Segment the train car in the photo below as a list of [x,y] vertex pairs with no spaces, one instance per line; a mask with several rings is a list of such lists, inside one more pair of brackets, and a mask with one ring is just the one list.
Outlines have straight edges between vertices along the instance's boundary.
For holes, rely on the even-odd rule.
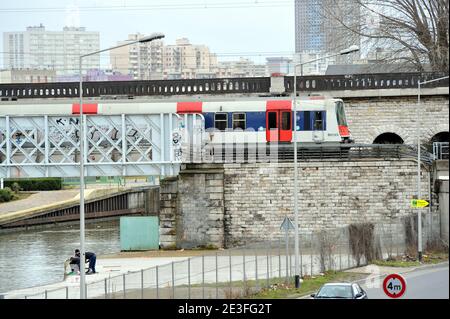
[[[86,101],[83,105],[83,113],[93,115],[145,114],[166,113],[188,114],[192,113],[201,114],[204,118],[204,128],[211,143],[269,143],[273,142],[290,143],[294,141],[294,124],[297,128],[297,142],[308,144],[318,144],[333,145],[352,142],[345,114],[345,107],[342,99],[328,99],[320,97],[313,97],[309,99],[297,99],[297,117],[294,122],[294,115],[293,100],[267,99],[247,99],[173,102],[169,100],[156,101],[146,100],[120,101]],[[53,116],[57,115],[66,116],[79,114],[80,108],[78,103],[68,103],[64,104],[60,102],[37,101],[32,104],[12,103],[5,103],[0,105],[0,116],[11,115],[18,116],[46,115]]]

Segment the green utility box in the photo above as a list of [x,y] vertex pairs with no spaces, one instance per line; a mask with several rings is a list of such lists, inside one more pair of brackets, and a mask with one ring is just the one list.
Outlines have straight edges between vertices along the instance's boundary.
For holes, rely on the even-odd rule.
[[155,250],[159,249],[159,224],[158,217],[154,216],[146,216],[144,217],[120,217],[120,241],[121,251]]

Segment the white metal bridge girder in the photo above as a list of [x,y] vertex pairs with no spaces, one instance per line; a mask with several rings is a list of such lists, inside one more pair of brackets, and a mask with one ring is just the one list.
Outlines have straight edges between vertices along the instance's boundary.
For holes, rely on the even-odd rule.
[[[84,154],[85,176],[121,176],[154,175],[169,176],[178,174],[184,140],[201,142],[204,131],[204,117],[200,114],[179,115],[174,113],[160,114],[84,115]],[[79,177],[80,155],[79,116],[44,116],[0,116],[0,178],[59,177]]]

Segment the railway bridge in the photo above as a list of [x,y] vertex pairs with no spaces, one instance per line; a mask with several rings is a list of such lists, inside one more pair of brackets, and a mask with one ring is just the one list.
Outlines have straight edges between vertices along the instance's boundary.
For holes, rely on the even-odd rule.
[[[292,164],[287,153],[285,163],[255,162],[198,164],[186,164],[177,158],[170,133],[185,119],[164,113],[158,118],[136,118],[125,114],[114,118],[98,116],[90,118],[90,126],[98,130],[116,128],[120,133],[115,141],[108,138],[108,134],[100,134],[85,154],[96,151],[98,155],[87,164],[86,175],[106,174],[119,175],[153,174],[171,177],[161,182],[160,230],[162,246],[192,246],[209,244],[229,246],[279,233],[279,225],[285,216],[292,213]],[[301,226],[304,231],[313,231],[317,227],[335,227],[361,222],[387,222],[392,219],[415,215],[409,203],[416,193],[417,164],[413,156],[417,118],[417,82],[442,76],[442,74],[391,74],[303,77],[297,82],[300,96],[320,95],[345,99],[349,128],[356,143],[361,146],[362,152],[340,152],[329,157],[330,152],[300,153],[300,170]],[[30,118],[14,118],[14,109],[25,103],[77,103],[78,83],[20,84],[0,85],[0,109],[3,115],[0,119],[3,138],[0,142],[1,171],[2,177],[12,177],[19,165],[23,176],[61,176],[66,170],[77,176],[77,136],[69,136],[57,128],[51,116],[43,116],[31,125],[51,143],[36,144],[30,134],[25,137],[31,150],[24,150],[24,142],[14,143],[4,137],[13,129],[19,131],[24,121],[33,122]],[[113,103],[125,99],[132,105],[155,99],[182,101],[194,101],[255,98],[267,99],[291,96],[293,77],[273,77],[267,78],[216,79],[163,81],[99,82],[85,84],[83,93],[86,102]],[[449,142],[449,128],[448,81],[431,83],[423,88],[419,116],[422,145],[430,145],[434,142]],[[427,194],[432,203],[427,215],[434,230],[439,229],[443,205],[439,201],[440,196],[430,160],[425,158],[422,168],[422,194]],[[377,149],[373,144],[387,144],[405,145],[385,154],[386,146]],[[193,130],[196,124],[195,114],[181,126]],[[152,134],[142,131],[136,123],[144,121],[152,128]],[[19,164],[6,161],[12,155],[21,156]],[[109,150],[100,152],[101,143],[110,145]],[[56,145],[57,150],[49,149],[46,145]],[[151,157],[148,151],[148,145],[153,145]],[[76,130],[77,123],[68,123]],[[36,164],[36,153],[41,154]]]

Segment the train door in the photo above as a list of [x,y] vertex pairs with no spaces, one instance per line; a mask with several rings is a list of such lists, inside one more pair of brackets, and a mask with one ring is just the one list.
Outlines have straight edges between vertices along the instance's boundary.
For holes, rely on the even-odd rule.
[[291,142],[292,138],[292,112],[289,110],[268,110],[266,113],[266,138],[267,142]]
[[313,122],[313,141],[317,143],[320,143],[324,141],[325,119],[325,112],[317,111],[318,112],[313,112]]

